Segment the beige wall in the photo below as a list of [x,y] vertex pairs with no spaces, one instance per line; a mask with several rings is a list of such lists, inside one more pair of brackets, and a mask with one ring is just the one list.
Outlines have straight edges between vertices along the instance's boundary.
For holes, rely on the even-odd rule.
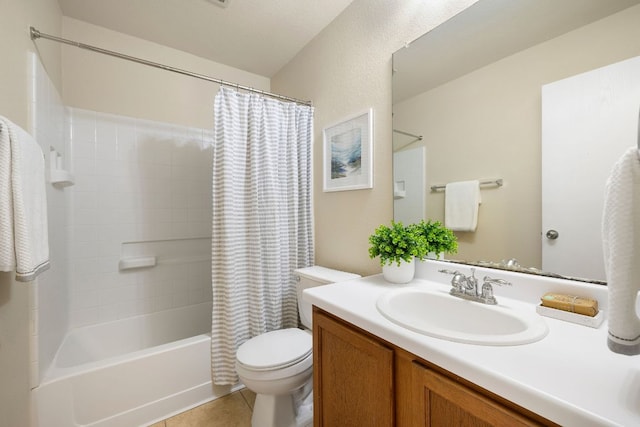
[[[53,34],[60,34],[61,13],[56,0],[0,0],[0,51],[2,55],[0,62],[0,114],[8,118],[24,128],[29,128],[29,112],[31,107],[29,100],[28,55],[36,50],[29,36],[29,25]],[[0,427],[29,426],[29,338],[30,334],[29,315],[29,284],[14,282],[12,273],[0,273]],[[60,47],[38,45],[38,51],[42,58],[46,58],[48,65],[48,71],[57,87],[61,89],[60,54]]]
[[[368,237],[378,225],[390,222],[393,214],[391,180],[391,57],[393,52],[471,4],[475,0],[405,1],[373,0],[356,0],[272,79],[273,91],[313,101],[315,109],[314,184],[316,263],[362,274],[373,274],[380,271],[379,261],[368,258]],[[322,129],[351,115],[365,110],[371,106],[374,111],[374,189],[326,193],[322,193]]]
[[[219,86],[213,83],[93,52],[65,45],[63,49],[63,98],[66,105],[96,111],[208,129],[213,127],[213,100]],[[63,33],[66,38],[151,61],[264,90],[270,90],[270,79],[201,58],[194,55],[77,20],[63,17]]]
[[0,51],[2,55],[0,62],[0,114],[8,118],[24,128],[28,128],[29,99],[28,94],[29,84],[27,70],[29,53],[37,51],[48,65],[46,69],[60,92],[61,89],[61,71],[60,46],[44,45],[39,42],[33,43],[30,38],[29,27],[33,26],[41,31],[59,35],[61,30],[61,13],[56,0],[0,0]]
[[[516,54],[394,106],[394,123],[396,127],[423,135],[427,153],[427,186],[471,179],[504,178],[504,188],[483,188],[478,227],[476,233],[457,233],[460,244],[458,259],[498,261],[514,257],[523,265],[541,267],[541,86],[545,84],[640,54],[640,48],[637,42],[640,38],[640,5]],[[427,217],[442,221],[444,216],[444,193],[427,192]]]

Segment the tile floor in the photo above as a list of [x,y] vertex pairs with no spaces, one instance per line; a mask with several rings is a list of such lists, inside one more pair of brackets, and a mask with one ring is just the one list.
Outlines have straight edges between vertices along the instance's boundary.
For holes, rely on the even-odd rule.
[[255,399],[255,394],[247,389],[243,389],[215,400],[151,425],[150,427],[250,427],[252,410]]

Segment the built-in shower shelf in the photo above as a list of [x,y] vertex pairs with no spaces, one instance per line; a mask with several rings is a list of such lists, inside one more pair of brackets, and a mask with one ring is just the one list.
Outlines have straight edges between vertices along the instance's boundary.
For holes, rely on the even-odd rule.
[[119,270],[125,270],[156,267],[158,265],[181,264],[199,263],[211,261],[211,240],[210,236],[202,237],[179,238],[173,239],[141,241],[123,242],[119,264]]
[[405,181],[403,180],[399,180],[401,181],[394,181],[394,199],[402,199],[406,197]]
[[50,183],[57,187],[65,187],[70,186],[75,184],[75,178],[73,174],[68,171],[61,169],[50,169]]
[[53,147],[50,147],[49,156],[49,176],[51,184],[58,188],[62,188],[76,184],[75,181],[74,175],[64,168],[63,155]]
[[142,268],[153,267],[157,264],[157,260],[155,256],[150,256],[146,257],[138,257],[126,258],[120,259],[119,264],[119,270],[124,270]]

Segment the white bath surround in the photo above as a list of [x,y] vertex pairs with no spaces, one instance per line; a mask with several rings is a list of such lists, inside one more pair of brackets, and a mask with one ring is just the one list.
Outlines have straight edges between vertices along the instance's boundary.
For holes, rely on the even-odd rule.
[[[77,183],[68,189],[71,196],[71,215],[69,233],[71,275],[70,290],[70,328],[85,326],[202,302],[210,300],[211,172],[212,164],[211,131],[129,118],[77,109],[68,109],[73,172]],[[121,255],[158,256],[157,265],[153,268],[119,271]]]
[[[62,167],[74,174],[75,184],[66,188],[47,184],[52,268],[30,286],[31,342],[30,347],[33,424],[43,427],[83,425],[128,426],[149,423],[228,393],[232,387],[212,387],[210,382],[211,268],[211,131],[66,107],[37,57],[31,56],[31,128],[48,160],[52,153],[60,153]],[[151,268],[119,270],[120,259],[154,256],[157,264]]]
[[[307,290],[304,295],[307,301],[379,337],[540,415],[561,425],[597,426],[610,425],[638,425],[640,421],[640,408],[636,398],[640,380],[640,361],[637,357],[615,354],[608,350],[606,342],[607,330],[606,321],[598,329],[544,317],[550,331],[546,337],[535,343],[513,346],[487,346],[457,343],[420,334],[401,327],[384,318],[376,309],[376,299],[391,288],[422,286],[446,291],[450,288],[449,277],[436,270],[452,266],[438,261],[427,261],[419,264],[415,279],[407,285],[390,285],[379,275]],[[499,304],[508,304],[511,298],[528,303],[532,312],[545,292],[551,291],[588,296],[596,299],[607,317],[607,289],[603,286],[517,273],[477,268],[476,275],[507,279],[514,286],[498,288],[495,292]],[[461,271],[468,274],[469,267],[455,266]]]

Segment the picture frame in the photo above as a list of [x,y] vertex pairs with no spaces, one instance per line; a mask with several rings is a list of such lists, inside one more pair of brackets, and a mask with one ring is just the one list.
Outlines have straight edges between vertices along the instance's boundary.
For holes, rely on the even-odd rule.
[[366,189],[373,189],[373,109],[371,108],[366,111],[347,118],[338,123],[323,129],[323,191],[328,192]]

